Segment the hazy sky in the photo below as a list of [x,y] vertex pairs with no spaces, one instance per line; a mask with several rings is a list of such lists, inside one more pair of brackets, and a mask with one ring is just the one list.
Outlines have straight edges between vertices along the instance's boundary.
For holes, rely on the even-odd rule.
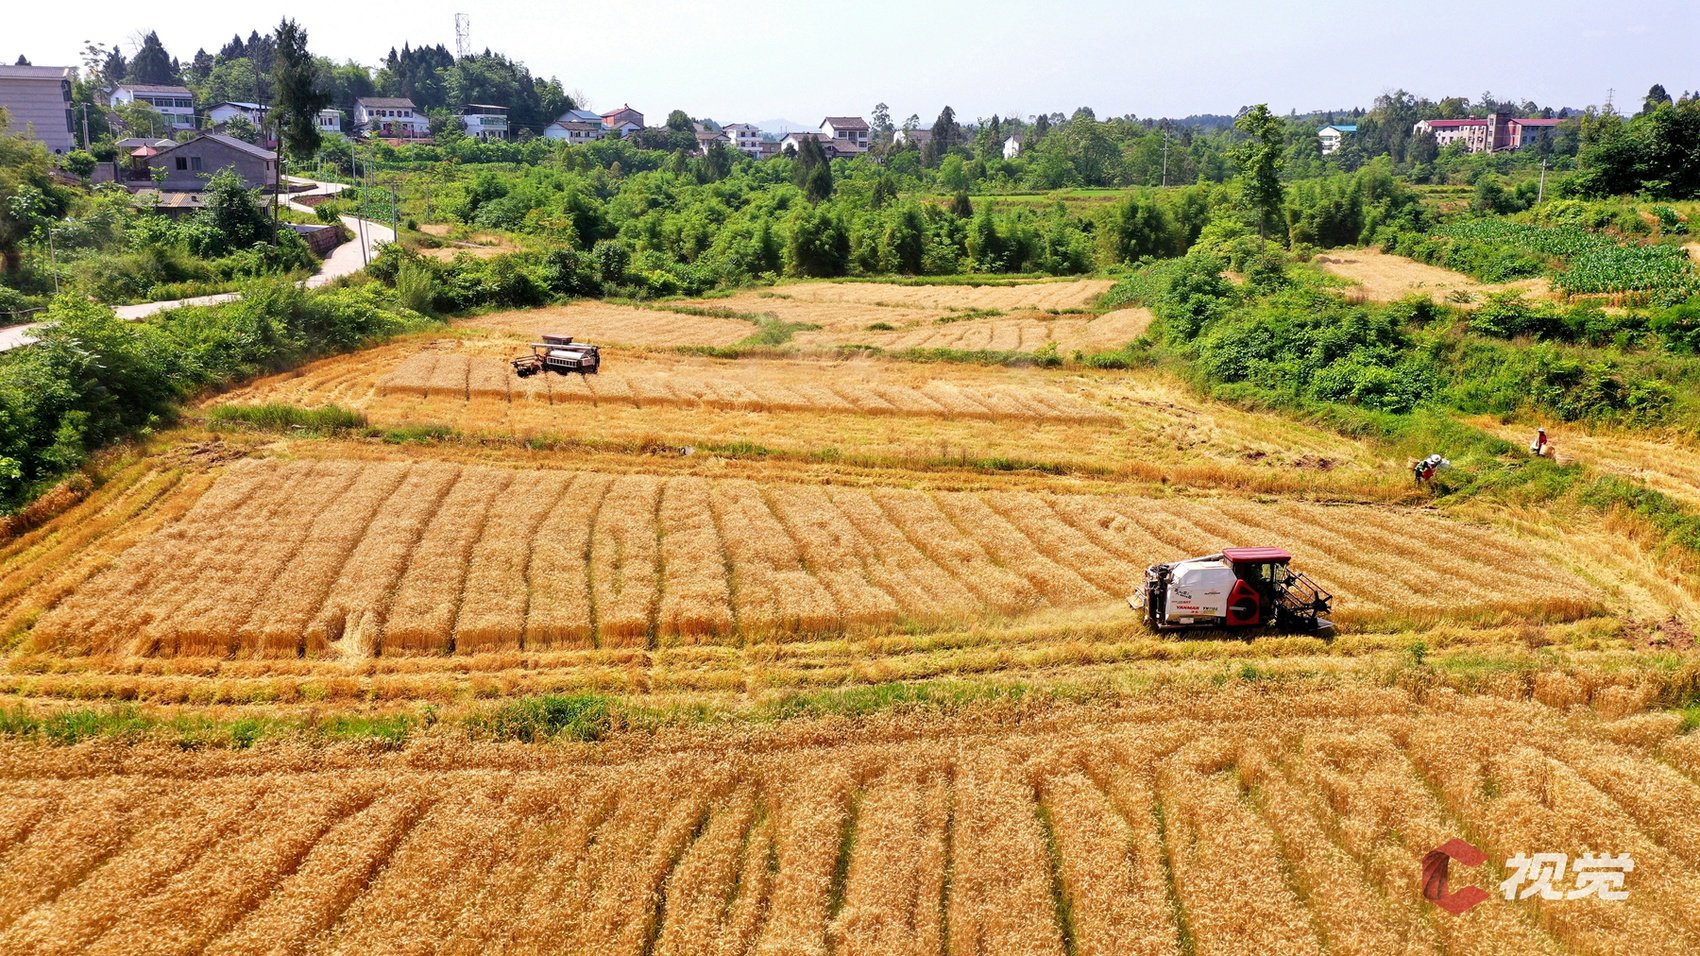
[[470,13],[472,46],[504,52],[608,110],[625,102],[658,118],[674,107],[724,122],[784,118],[813,124],[824,114],[866,114],[876,102],[888,102],[895,121],[915,112],[928,124],[946,102],[965,118],[1093,108],[1098,114],[1151,116],[1232,111],[1263,100],[1279,111],[1366,105],[1379,93],[1399,87],[1428,96],[1493,94],[1555,105],[1596,105],[1615,87],[1618,104],[1636,103],[1654,81],[1678,91],[1700,87],[1700,0],[1311,0],[1287,4],[1266,0],[1046,0],[863,0],[859,3],[643,0],[577,4],[484,0],[418,0],[374,3],[357,0],[255,0],[234,4],[79,0],[71,6],[17,2],[0,19],[0,56],[9,64],[21,52],[37,65],[75,65],[84,39],[121,43],[129,53],[146,30],[157,29],[171,54],[187,62],[200,46],[213,52],[234,33],[271,29],[285,13],[306,27],[314,53],[376,65],[391,45],[441,43],[454,50],[454,13]]

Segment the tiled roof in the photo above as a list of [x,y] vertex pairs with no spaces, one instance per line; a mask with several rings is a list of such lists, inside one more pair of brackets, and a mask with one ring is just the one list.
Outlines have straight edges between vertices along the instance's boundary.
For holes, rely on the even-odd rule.
[[378,97],[365,97],[356,99],[356,104],[370,108],[416,108],[414,103],[408,98]]
[[855,130],[866,130],[870,128],[866,121],[859,117],[829,117],[825,118],[822,125],[831,125],[834,129]]
[[136,84],[119,84],[117,88],[128,90],[134,93],[170,94],[182,96],[192,97],[192,92],[185,87],[170,85]]
[[67,77],[73,69],[68,67],[38,66],[0,66],[0,79],[62,79]]

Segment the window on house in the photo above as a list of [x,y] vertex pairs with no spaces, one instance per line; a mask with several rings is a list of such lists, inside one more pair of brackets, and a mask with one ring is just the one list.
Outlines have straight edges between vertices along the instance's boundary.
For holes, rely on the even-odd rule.
[[202,158],[197,156],[198,157],[190,157],[190,168],[194,171],[202,171]]
[[186,157],[177,157],[175,160],[175,168],[179,171],[187,171],[188,167],[188,161]]

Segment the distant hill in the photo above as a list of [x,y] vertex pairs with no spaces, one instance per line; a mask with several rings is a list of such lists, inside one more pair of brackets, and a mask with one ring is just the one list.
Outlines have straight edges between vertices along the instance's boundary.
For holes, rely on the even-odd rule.
[[758,121],[754,124],[765,132],[781,137],[789,133],[794,132],[813,130],[817,128],[819,124],[805,124],[785,119],[769,119]]

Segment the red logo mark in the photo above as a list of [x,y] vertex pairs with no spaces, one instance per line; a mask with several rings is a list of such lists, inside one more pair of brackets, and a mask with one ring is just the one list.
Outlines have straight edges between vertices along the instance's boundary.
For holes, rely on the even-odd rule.
[[1424,897],[1453,915],[1460,915],[1490,897],[1486,891],[1474,885],[1464,887],[1454,892],[1448,892],[1449,862],[1454,859],[1466,866],[1478,866],[1487,860],[1483,852],[1460,838],[1453,838],[1427,854],[1422,860],[1422,892]]

